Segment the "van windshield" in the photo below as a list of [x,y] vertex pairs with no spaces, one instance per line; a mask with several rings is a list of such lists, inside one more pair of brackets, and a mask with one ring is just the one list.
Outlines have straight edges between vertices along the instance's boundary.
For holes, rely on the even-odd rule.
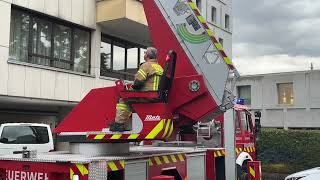
[[44,144],[49,142],[49,138],[48,131],[46,127],[36,126],[5,126],[3,129],[0,140],[1,143],[8,144]]

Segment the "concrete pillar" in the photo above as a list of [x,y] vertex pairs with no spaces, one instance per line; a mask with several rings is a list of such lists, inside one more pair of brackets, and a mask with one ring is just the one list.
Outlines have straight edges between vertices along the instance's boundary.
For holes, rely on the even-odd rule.
[[284,108],[283,111],[283,126],[285,127],[282,127],[286,130],[288,130],[288,118],[287,120],[288,114],[287,116],[288,112],[287,108]]
[[235,138],[235,113],[234,109],[228,109],[224,115],[224,131],[225,139],[224,137],[225,143],[224,141],[226,151],[225,160],[225,169],[226,179],[229,180],[235,180],[236,178],[236,165]]

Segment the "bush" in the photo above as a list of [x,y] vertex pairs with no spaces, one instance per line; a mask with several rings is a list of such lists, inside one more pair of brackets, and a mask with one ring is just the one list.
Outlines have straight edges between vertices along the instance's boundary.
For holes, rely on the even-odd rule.
[[287,173],[291,173],[311,168],[320,166],[320,131],[294,130],[265,129],[264,128],[258,136],[257,145],[257,152],[258,158],[262,163],[262,170],[265,172]]

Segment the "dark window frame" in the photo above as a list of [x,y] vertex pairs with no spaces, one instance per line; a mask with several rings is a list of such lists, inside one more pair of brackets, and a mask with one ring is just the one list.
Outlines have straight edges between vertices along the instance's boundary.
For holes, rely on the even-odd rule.
[[[243,98],[245,100],[244,104],[245,102],[245,105],[247,105],[251,106],[252,104],[252,89],[251,91],[252,88],[251,87],[253,86],[249,85],[240,85],[236,87],[238,96],[239,98]],[[250,102],[247,102],[246,99],[248,98],[241,97],[240,90],[242,88],[246,88],[247,86],[250,90]]]
[[211,22],[216,23],[217,23],[217,8],[215,6],[211,6]]
[[[87,74],[91,73],[91,44],[92,46],[91,31],[92,29],[64,20],[58,18],[53,16],[38,12],[22,7],[16,5],[12,5],[11,11],[18,11],[25,14],[29,16],[29,20],[28,45],[28,52],[27,50],[28,55],[26,61],[28,63],[33,64],[37,63],[32,63],[32,57],[36,57],[48,59],[50,62],[50,66],[39,64],[38,65],[42,66],[68,70],[81,73]],[[46,56],[34,53],[33,50],[33,19],[35,18],[40,19],[49,22],[51,26],[50,29],[51,32],[50,37],[51,39],[50,56]],[[77,30],[87,32],[89,36],[88,43],[88,67],[87,72],[80,72],[74,70],[75,58],[74,60],[76,49],[75,51],[74,45],[75,31]],[[64,59],[54,58],[54,27],[60,25],[67,27],[71,29],[70,50],[70,61]],[[54,62],[61,62],[70,64],[70,68],[63,68],[54,66]],[[16,59],[15,59],[17,61],[21,61]]]
[[[294,89],[294,82],[292,81],[290,82],[286,82],[276,83],[277,89],[278,105],[283,106],[293,106],[295,102]],[[284,85],[289,86],[290,86],[290,91],[293,91],[290,93],[292,93],[290,97],[290,102],[286,103],[285,104],[281,98],[282,97],[284,97],[280,95],[280,88],[282,87],[279,87]],[[289,97],[288,94],[287,96]],[[286,96],[285,98],[287,98]]]
[[196,4],[197,8],[201,11],[201,10],[202,6],[201,8],[202,4],[202,1],[200,0],[196,0]]
[[226,29],[230,30],[230,18],[231,18],[229,14],[225,14],[225,29]]
[[[138,69],[141,62],[141,58],[140,53],[141,55],[141,49],[146,49],[146,46],[128,41],[120,38],[115,37],[105,34],[101,34],[101,42],[104,42],[110,44],[111,48],[110,49],[111,53],[110,60],[110,69],[105,69],[101,67],[100,68],[100,76],[105,77],[109,77],[128,80],[133,80],[134,76],[134,74],[128,72],[128,51],[129,47],[132,47],[137,48],[137,69]],[[113,64],[114,65],[114,45],[124,48],[125,52],[124,61],[124,71],[114,70]],[[102,58],[101,60],[100,64],[102,64]]]

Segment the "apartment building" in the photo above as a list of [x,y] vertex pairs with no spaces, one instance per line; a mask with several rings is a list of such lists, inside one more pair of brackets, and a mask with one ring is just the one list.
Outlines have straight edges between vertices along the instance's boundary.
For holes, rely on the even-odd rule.
[[233,22],[232,9],[232,0],[194,0],[196,3],[199,9],[206,20],[210,28],[214,31],[215,35],[220,43],[221,44],[222,44],[226,53],[229,57],[232,57],[232,31],[233,25],[232,27]]
[[256,75],[243,76],[237,81],[236,88],[236,92],[237,96],[245,99],[245,103],[253,110],[262,110],[262,118],[261,122],[263,127],[293,129],[320,129],[320,70],[311,70],[309,71],[288,72]]
[[[152,45],[146,19],[141,1],[134,0],[0,0],[0,122],[38,122],[50,124],[54,128],[63,118],[91,89],[110,86],[114,84],[114,80],[119,78],[131,80],[139,65],[143,60],[143,53],[146,47]],[[232,27],[231,0],[202,0],[197,3],[203,14],[225,48],[227,54],[231,57],[231,38]]]

